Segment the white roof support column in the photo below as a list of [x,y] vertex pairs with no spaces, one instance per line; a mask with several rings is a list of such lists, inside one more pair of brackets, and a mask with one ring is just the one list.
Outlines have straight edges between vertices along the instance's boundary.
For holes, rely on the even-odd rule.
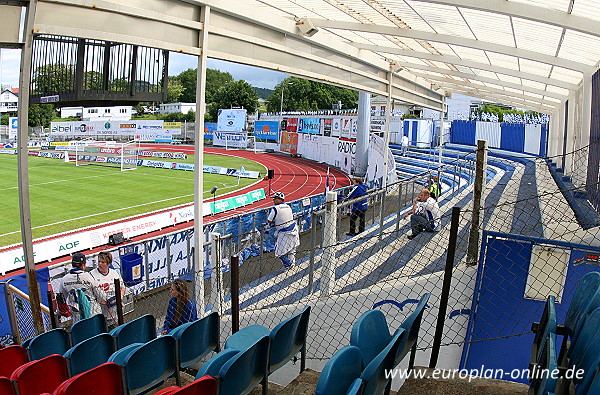
[[581,148],[589,145],[590,141],[591,123],[591,116],[592,94],[592,74],[584,74],[583,79],[583,97],[582,110],[582,128],[581,137],[579,140],[579,146],[576,148]]
[[194,255],[193,259],[194,265],[194,298],[199,310],[200,316],[204,316],[205,311],[204,292],[204,259],[203,246],[204,242],[203,221],[203,194],[204,190],[203,177],[204,122],[205,106],[206,68],[207,60],[208,28],[209,24],[210,6],[202,6],[200,18],[203,26],[199,36],[199,42],[200,54],[198,58],[196,93],[196,103],[194,165]]
[[356,149],[355,157],[356,159],[356,176],[364,177],[367,171],[368,163],[368,150],[369,142],[370,120],[370,115],[371,109],[370,104],[371,94],[363,91],[359,91],[357,126]]
[[568,102],[568,110],[566,134],[564,141],[563,152],[562,151],[563,157],[562,166],[565,175],[570,173],[572,165],[573,159],[573,155],[572,155],[574,144],[573,144],[575,133],[575,113],[576,107],[575,103],[577,94],[576,91],[572,91],[569,97]]
[[[390,65],[390,69],[388,72],[388,94],[386,102],[386,122],[384,144],[384,173],[382,183],[382,188],[386,188],[389,170],[389,160],[390,162],[389,153],[390,130],[391,128],[391,116],[393,81],[393,65]],[[382,215],[383,218],[383,212]]]

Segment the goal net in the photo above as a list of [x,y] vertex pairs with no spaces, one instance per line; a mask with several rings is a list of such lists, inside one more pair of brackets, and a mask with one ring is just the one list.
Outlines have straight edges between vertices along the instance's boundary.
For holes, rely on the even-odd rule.
[[82,141],[76,145],[75,160],[76,166],[89,165],[96,165],[120,168],[121,171],[133,170],[137,169],[138,160],[138,156],[140,145],[139,141],[133,141],[124,143],[92,141]]

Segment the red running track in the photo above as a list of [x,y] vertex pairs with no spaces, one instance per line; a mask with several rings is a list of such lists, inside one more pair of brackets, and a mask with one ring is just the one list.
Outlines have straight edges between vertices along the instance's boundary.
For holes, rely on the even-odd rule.
[[[340,188],[350,185],[350,178],[343,172],[325,164],[281,154],[269,153],[257,153],[241,150],[228,150],[211,147],[205,147],[204,153],[240,157],[249,159],[264,165],[268,169],[274,169],[275,175],[271,182],[272,192],[285,192],[286,201],[292,201],[324,192],[328,167],[330,176],[330,189]],[[267,198],[247,206],[215,215],[204,216],[204,223],[210,223],[241,214],[272,206],[272,200]],[[190,221],[135,237],[131,240],[136,242],[161,235],[193,227],[194,222]],[[190,155],[194,153],[194,147],[182,145],[177,146],[148,144],[142,146],[143,149],[161,151],[182,152]],[[218,196],[219,199],[230,197],[262,188],[269,197],[269,180],[260,180],[254,184],[236,191]],[[70,260],[70,255],[36,265],[39,268]],[[1,279],[25,273],[23,268],[0,277]],[[87,254],[94,253],[107,249],[107,246],[101,246],[84,252]],[[137,216],[138,219],[151,214]],[[89,227],[84,230],[94,229],[96,227]],[[164,209],[150,214],[168,210]],[[54,237],[61,237],[66,234],[62,234]],[[53,239],[48,237],[43,240]]]

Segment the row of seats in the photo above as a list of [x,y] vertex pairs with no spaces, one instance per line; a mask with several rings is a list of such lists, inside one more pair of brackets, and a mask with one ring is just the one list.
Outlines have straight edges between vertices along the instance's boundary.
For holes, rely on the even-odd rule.
[[[219,318],[217,313],[211,313],[206,317],[180,326],[169,335],[156,338],[154,316],[148,315],[116,328],[109,333],[101,333],[83,341],[64,351],[68,344],[65,330],[55,329],[38,336],[26,344],[28,349],[18,345],[7,347],[0,350],[0,376],[14,380],[16,388],[32,386],[32,390],[24,393],[38,394],[51,391],[67,378],[88,371],[109,361],[116,362],[122,367],[128,393],[140,393],[161,384],[165,378],[175,375],[179,384],[179,370],[199,361],[211,352],[219,350]],[[62,368],[55,367],[64,365],[64,374],[55,374],[52,379],[46,380],[46,374],[54,370],[46,368],[49,363],[62,373]],[[28,374],[21,376],[21,368],[25,367]]]
[[[531,352],[529,369],[532,373],[530,393],[544,395],[551,393],[569,393],[569,389],[572,383],[576,395],[595,394],[600,394],[600,272],[592,272],[585,275],[579,283],[568,309],[564,325],[557,325],[555,296],[548,297],[539,323],[534,323],[532,327],[535,336]],[[559,353],[557,353],[557,336],[564,336]],[[566,374],[568,370],[575,371],[580,370],[583,374]],[[559,372],[553,376],[545,372]]]
[[[100,378],[106,382],[111,382],[115,367],[120,368],[117,382],[121,384],[121,375],[125,391],[130,394],[144,393],[162,384],[166,378],[174,376],[179,386],[179,370],[199,361],[212,351],[219,351],[219,318],[216,312],[203,318],[180,326],[167,335],[141,342],[134,341],[150,334],[145,328],[152,325],[153,318],[144,317],[117,328],[110,333],[101,333],[82,341],[65,352],[64,356],[53,354],[28,363],[27,354],[22,346],[13,346],[0,350],[0,364],[6,377],[2,384],[9,384],[19,390],[20,395],[47,393],[60,393],[57,388],[68,381],[77,381],[75,388],[94,387],[94,382]],[[301,312],[279,324],[272,331],[260,325],[253,325],[239,331],[227,340],[224,351],[217,354],[204,365],[193,383],[183,388],[171,387],[160,392],[164,394],[177,393],[196,393],[197,388],[207,388],[203,393],[215,393],[209,390],[219,384],[221,394],[240,394],[250,392],[261,380],[266,394],[267,376],[301,353],[301,371],[305,368],[306,338],[310,309],[307,305]],[[55,339],[64,339],[60,331],[48,331],[37,344],[47,343],[44,352],[56,349]],[[12,365],[1,362],[11,356]],[[113,394],[109,388],[99,393]]]
[[261,325],[254,325],[246,327],[232,335],[226,342],[223,350],[208,360],[197,373],[196,379],[206,376],[216,377],[220,395],[241,395],[250,393],[258,384],[262,384],[262,393],[266,395],[268,390],[268,376],[301,353],[301,360],[300,373],[305,369],[306,347],[306,338],[310,313],[310,306],[305,306],[301,312],[283,321],[271,330]]
[[367,395],[384,393],[389,394],[391,387],[391,381],[385,373],[398,365],[411,350],[409,369],[413,367],[417,341],[423,313],[431,294],[426,293],[421,298],[415,311],[407,317],[398,329],[391,336],[385,316],[380,310],[369,310],[359,317],[353,326],[350,339],[350,344],[337,351],[326,364],[319,378],[316,389],[316,395],[331,395],[360,394]]

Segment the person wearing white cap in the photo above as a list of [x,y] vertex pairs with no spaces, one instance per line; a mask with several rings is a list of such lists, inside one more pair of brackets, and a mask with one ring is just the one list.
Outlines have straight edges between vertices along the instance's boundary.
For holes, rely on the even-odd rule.
[[288,204],[284,203],[285,195],[281,192],[277,192],[271,196],[274,201],[274,205],[271,209],[267,218],[267,222],[271,225],[275,227],[275,235],[276,239],[275,248],[275,256],[279,258],[285,268],[292,268],[295,264],[295,254],[296,250],[299,245],[299,229],[293,217],[293,213],[291,208]]

